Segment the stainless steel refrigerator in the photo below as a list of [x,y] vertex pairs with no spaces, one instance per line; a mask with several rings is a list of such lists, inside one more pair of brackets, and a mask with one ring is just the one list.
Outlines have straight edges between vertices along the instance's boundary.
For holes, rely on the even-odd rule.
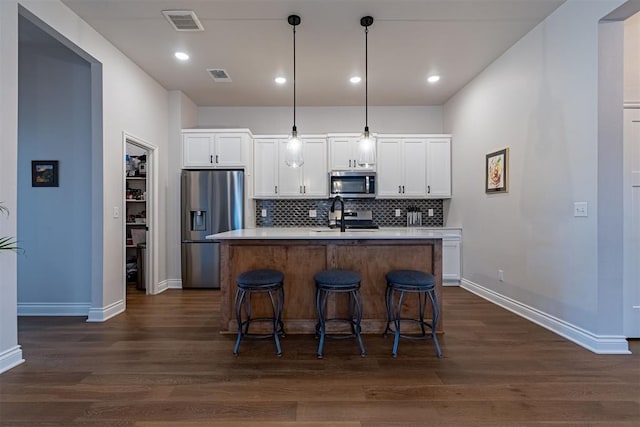
[[181,250],[182,288],[220,288],[219,243],[204,239],[208,235],[243,228],[244,220],[244,180],[243,171],[233,170],[183,170],[181,176]]

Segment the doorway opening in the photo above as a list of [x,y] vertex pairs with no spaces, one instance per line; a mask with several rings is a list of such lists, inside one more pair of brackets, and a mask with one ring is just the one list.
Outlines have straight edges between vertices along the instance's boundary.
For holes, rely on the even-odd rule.
[[158,294],[156,279],[157,275],[157,214],[157,184],[156,163],[155,159],[157,147],[139,138],[123,132],[124,166],[125,173],[123,190],[124,208],[122,217],[123,221],[124,244],[124,278],[125,296],[135,293]]

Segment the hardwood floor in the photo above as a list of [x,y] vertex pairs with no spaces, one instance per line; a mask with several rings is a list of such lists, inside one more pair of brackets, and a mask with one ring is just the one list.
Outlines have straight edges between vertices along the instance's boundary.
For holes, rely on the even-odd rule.
[[437,359],[431,342],[401,340],[398,359],[390,357],[392,339],[374,335],[365,335],[368,357],[361,358],[354,340],[327,340],[324,360],[315,358],[316,342],[312,335],[288,336],[282,340],[284,357],[275,358],[272,340],[242,342],[238,358],[232,357],[233,336],[219,334],[219,291],[171,290],[154,297],[131,291],[126,312],[105,323],[86,323],[84,318],[26,317],[19,319],[19,339],[27,362],[0,376],[0,426],[28,426],[306,426],[370,427],[387,426],[510,426],[559,425],[640,426],[640,341],[631,341],[632,355],[610,356],[596,355],[459,288],[444,288],[445,334],[439,339],[445,357]]

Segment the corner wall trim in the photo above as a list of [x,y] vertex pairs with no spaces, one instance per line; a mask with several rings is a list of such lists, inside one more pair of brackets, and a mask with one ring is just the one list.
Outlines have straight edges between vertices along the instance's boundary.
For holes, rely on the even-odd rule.
[[462,288],[476,295],[553,332],[568,340],[573,342],[597,354],[631,354],[628,347],[628,343],[624,336],[596,335],[579,327],[534,308],[526,305],[468,280],[462,278],[461,283]]
[[92,308],[89,310],[87,322],[103,322],[125,311],[125,305],[124,300],[119,300],[105,307]]
[[21,346],[17,345],[4,351],[0,353],[0,374],[1,374],[21,364],[25,361],[22,356]]
[[89,303],[18,303],[17,308],[17,315],[20,316],[88,316],[90,305]]

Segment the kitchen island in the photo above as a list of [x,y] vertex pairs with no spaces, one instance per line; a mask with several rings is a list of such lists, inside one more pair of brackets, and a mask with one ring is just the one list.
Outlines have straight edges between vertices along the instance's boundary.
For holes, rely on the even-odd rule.
[[[383,333],[386,323],[385,291],[386,285],[385,273],[394,269],[416,269],[432,273],[436,279],[436,292],[438,296],[440,315],[437,331],[443,333],[442,288],[442,231],[424,229],[396,228],[339,232],[340,230],[304,228],[257,228],[228,231],[206,237],[220,242],[221,288],[221,332],[226,333],[237,333],[237,328],[234,311],[235,281],[239,274],[250,269],[269,268],[278,269],[285,274],[284,288],[285,298],[283,316],[287,333],[314,333],[316,321],[315,288],[313,277],[316,272],[330,268],[349,269],[358,272],[362,276],[361,290],[364,308],[362,327],[364,333]],[[328,314],[331,318],[346,310],[346,301],[336,299],[329,301]],[[258,317],[271,311],[267,298],[253,301],[253,314]],[[416,310],[414,297],[405,302],[408,310]]]

